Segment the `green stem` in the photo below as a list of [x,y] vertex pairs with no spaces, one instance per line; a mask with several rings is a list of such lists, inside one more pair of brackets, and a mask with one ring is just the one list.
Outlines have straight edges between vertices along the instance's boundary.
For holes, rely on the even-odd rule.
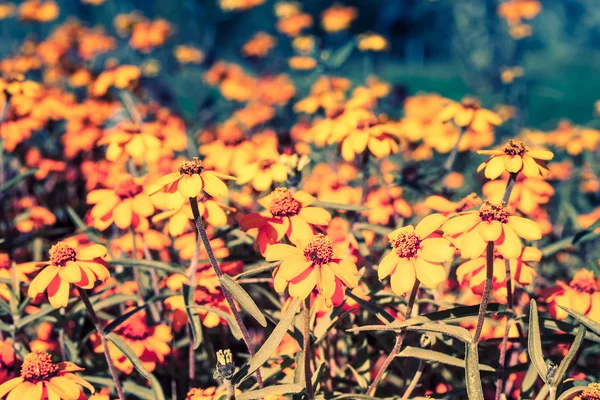
[[513,189],[516,182],[516,179],[518,175],[518,171],[517,173],[511,173],[508,180],[502,200],[502,202],[507,206]]
[[493,271],[494,255],[494,241],[489,241],[487,245],[486,258],[486,278],[484,290],[481,301],[479,310],[477,323],[475,333],[473,337],[473,344],[477,344],[479,341],[485,318],[485,315],[490,298],[491,291],[492,287]]
[[452,171],[456,158],[458,154],[459,148],[460,143],[467,129],[466,127],[462,127],[459,134],[458,138],[446,161],[444,165],[444,169],[446,173]]
[[109,369],[109,371],[114,382],[116,391],[120,400],[124,400],[126,399],[120,382],[118,378],[118,373],[113,363],[111,358],[107,340],[100,322],[88,297],[85,289],[77,287],[80,294],[80,297],[87,309],[91,319],[100,338],[104,353]]
[[[392,350],[382,365],[373,381],[369,387],[366,393],[367,396],[372,396],[383,377],[387,369],[391,363],[399,353],[401,349],[403,341],[406,335],[406,331],[402,330],[396,337],[396,341]],[[407,309],[404,320],[405,321],[411,318],[412,312],[420,283],[419,279],[416,279],[408,300]]]
[[303,346],[304,364],[305,384],[307,395],[308,400],[314,400],[314,393],[312,385],[311,362],[311,348],[310,337],[311,333],[310,324],[310,299],[308,296],[305,300],[303,309],[303,322],[304,320],[303,329]]
[[416,372],[407,389],[401,399],[402,400],[408,400],[410,396],[416,387],[422,375],[425,365],[425,363],[421,360],[420,360],[418,368]]
[[[189,199],[197,231],[205,247],[210,263],[214,270],[217,277],[221,278],[223,275],[212,249],[211,245],[198,208],[197,198],[193,197]],[[231,294],[221,285],[221,289],[225,297],[237,323],[243,336],[243,339],[251,357],[255,354],[254,346],[252,345],[249,333],[242,319]],[[256,370],[256,376],[258,385],[262,390],[263,386],[262,378],[259,370]]]

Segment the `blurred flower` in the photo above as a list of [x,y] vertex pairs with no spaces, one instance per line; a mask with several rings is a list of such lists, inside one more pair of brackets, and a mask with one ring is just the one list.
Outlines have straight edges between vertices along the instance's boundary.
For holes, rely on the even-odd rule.
[[102,96],[106,94],[109,88],[113,86],[120,89],[126,89],[136,83],[141,75],[141,71],[139,67],[132,65],[123,65],[115,68],[104,71],[97,77],[91,88],[91,91],[94,96]]
[[476,193],[471,193],[460,200],[456,202],[451,201],[439,195],[434,195],[430,196],[425,199],[425,205],[429,208],[448,216],[465,211],[474,207],[481,205],[482,201],[477,195]]
[[227,11],[240,10],[247,10],[255,7],[264,3],[265,0],[219,0],[219,4],[222,9]]
[[5,19],[11,17],[15,15],[16,7],[14,3],[0,3],[0,20]]
[[360,51],[368,51],[379,52],[385,50],[389,48],[389,43],[385,37],[376,33],[370,32],[371,33],[362,34],[358,36],[358,42],[357,46]]
[[242,50],[242,54],[247,57],[253,57],[262,58],[268,55],[269,52],[275,47],[276,43],[276,39],[272,36],[265,32],[257,32],[250,40],[243,45]]
[[344,6],[339,4],[335,4],[322,12],[321,17],[321,24],[325,31],[330,32],[338,32],[347,29],[353,20],[355,20],[358,16],[358,10],[354,7]]
[[175,47],[174,54],[178,62],[182,64],[199,64],[203,62],[205,58],[204,53],[199,49],[195,47],[187,45],[180,45]]
[[522,19],[532,19],[541,11],[542,5],[539,0],[506,0],[499,4],[497,11],[498,15],[505,19],[511,26],[519,25]]
[[485,130],[491,125],[496,126],[502,124],[502,118],[492,111],[482,108],[479,101],[476,98],[466,97],[459,102],[450,102],[440,113],[438,117],[441,121],[446,121],[453,120],[456,125],[460,127],[471,127],[477,130]]
[[406,200],[402,198],[403,189],[400,187],[394,187],[390,188],[379,188],[369,191],[364,205],[370,209],[360,212],[367,216],[369,223],[376,225],[387,225],[391,221],[393,216],[397,214],[399,216],[406,219],[411,217],[413,213],[411,207]]
[[23,361],[20,376],[5,382],[0,386],[0,398],[8,395],[7,399],[16,399],[39,400],[50,399],[62,400],[85,399],[86,397],[81,388],[82,386],[94,393],[94,387],[73,372],[79,372],[85,370],[70,362],[53,363],[50,354],[43,352],[35,351],[28,354]]
[[58,242],[49,250],[50,260],[46,262],[25,263],[25,267],[34,264],[40,269],[31,282],[28,292],[28,296],[33,298],[46,291],[51,305],[56,308],[65,307],[69,304],[70,283],[83,289],[92,289],[97,281],[105,281],[110,275],[106,263],[103,259],[107,253],[106,247],[97,244],[78,250],[62,242]]
[[[528,178],[520,174],[516,180],[507,207],[511,210],[518,210],[527,215],[531,214],[542,204],[548,203],[551,197],[554,196],[555,191],[552,185],[546,181],[540,178]],[[487,181],[482,188],[483,193],[492,203],[499,203],[502,199],[507,182],[504,180]]]
[[560,281],[554,286],[545,290],[542,294],[549,306],[549,313],[553,318],[562,319],[568,318],[568,313],[558,306],[567,308],[585,315],[596,322],[600,322],[600,286],[594,276],[593,272],[585,269],[581,269],[577,271],[568,285]]
[[496,150],[479,150],[477,154],[491,155],[490,159],[480,164],[476,171],[479,172],[485,169],[484,173],[487,179],[497,179],[504,171],[511,173],[517,173],[522,171],[525,176],[531,178],[541,177],[546,178],[549,176],[549,172],[544,162],[550,160],[554,157],[553,153],[547,150],[531,150],[521,141],[510,139],[502,149]]
[[515,67],[506,67],[501,70],[500,78],[501,78],[502,83],[507,84],[511,84],[518,78],[523,76],[524,72],[522,67],[518,66],[513,66]]
[[39,230],[46,226],[53,226],[56,222],[56,218],[54,214],[46,208],[35,204],[35,200],[26,197],[19,200],[18,205],[24,212],[15,217],[16,227],[18,231],[26,233],[35,230]]
[[[3,383],[14,377],[15,371],[15,365],[16,358],[13,346],[13,340],[8,338],[0,341],[0,383]],[[2,388],[0,385],[0,389]]]
[[19,18],[24,21],[45,22],[51,21],[57,18],[59,13],[59,8],[56,2],[49,0],[27,0],[19,5]]
[[[152,222],[157,223],[166,219],[165,229],[171,236],[176,237],[181,235],[190,227],[193,220],[193,214],[189,205],[189,199],[185,199],[180,208],[164,211],[156,215],[152,218]],[[198,202],[199,212],[204,222],[211,226],[217,228],[227,225],[227,215],[224,209],[226,206],[212,199],[204,199]],[[152,200],[156,205],[160,204],[159,208],[168,208],[166,204],[166,193],[160,192],[152,196]]]
[[288,63],[289,67],[296,70],[308,70],[316,68],[317,64],[318,64],[317,60],[311,57],[307,56],[294,56],[289,58]]
[[318,234],[310,238],[299,239],[295,246],[284,244],[276,244],[270,247],[265,253],[266,261],[283,261],[274,272],[274,278],[275,290],[279,293],[283,293],[287,286],[291,297],[306,299],[316,286],[321,294],[325,297],[328,306],[338,306],[343,302],[345,295],[345,287],[353,288],[357,286],[359,274],[355,264],[348,260],[334,257],[332,241],[326,235]]
[[133,27],[132,35],[129,42],[131,47],[144,53],[149,53],[155,48],[164,44],[169,35],[173,32],[170,23],[163,19],[158,19],[153,21],[143,20],[135,24]]
[[282,164],[278,158],[272,157],[268,157],[249,164],[239,170],[238,173],[237,184],[242,185],[251,182],[251,185],[255,190],[260,192],[268,189],[272,186],[273,182],[277,182],[281,183],[286,181],[288,177],[286,166]]
[[398,295],[403,295],[411,290],[417,278],[426,288],[434,288],[446,280],[446,273],[442,263],[451,260],[455,251],[450,242],[437,232],[448,218],[440,214],[431,214],[425,218],[415,227],[410,225],[397,229],[387,235],[393,248],[380,262],[377,270],[379,281],[391,275],[390,283],[393,291]]

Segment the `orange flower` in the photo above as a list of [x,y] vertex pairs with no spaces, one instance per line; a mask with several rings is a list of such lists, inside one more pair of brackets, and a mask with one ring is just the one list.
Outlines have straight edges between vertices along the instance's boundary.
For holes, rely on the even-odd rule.
[[[85,289],[92,289],[97,281],[105,281],[110,275],[103,259],[108,252],[104,246],[95,244],[78,251],[63,242],[59,242],[50,249],[50,260],[46,262],[35,263],[37,267],[41,268],[31,282],[28,292],[28,297],[35,298],[46,290],[51,305],[56,308],[68,306],[70,288],[70,284]],[[31,265],[31,262],[24,265]]]
[[[25,263],[16,265],[16,277],[19,282],[29,282],[30,280],[27,275],[37,271],[36,262],[33,263]],[[7,253],[0,252],[0,278],[3,278],[12,281],[13,273],[12,268],[13,268],[11,260]],[[12,291],[7,285],[8,284],[2,282],[0,285],[0,298],[8,301],[11,297]]]
[[182,206],[186,198],[196,198],[203,189],[208,194],[216,198],[222,198],[228,195],[228,191],[227,187],[221,179],[234,179],[234,177],[213,171],[206,170],[202,162],[198,158],[194,158],[190,161],[182,161],[179,165],[176,172],[165,175],[157,180],[148,190],[149,195],[153,195],[160,191],[164,191],[167,194],[165,199],[168,209],[176,209]]
[[387,225],[395,214],[403,218],[410,218],[413,214],[412,209],[408,203],[402,197],[403,189],[400,187],[393,187],[388,189],[384,188],[379,188],[368,193],[365,206],[370,208],[361,213],[367,216],[369,223],[377,225]]
[[125,89],[131,86],[136,82],[137,82],[141,74],[141,71],[139,67],[132,65],[124,65],[116,67],[115,69],[105,71],[100,74],[92,86],[91,91],[94,96],[102,96],[106,94],[109,88],[113,86],[120,89]]
[[477,258],[484,252],[488,242],[494,242],[499,253],[505,258],[512,259],[518,258],[522,251],[522,244],[519,237],[528,240],[541,240],[542,232],[541,227],[535,222],[528,219],[516,216],[511,216],[502,204],[494,204],[486,200],[479,210],[461,212],[441,226],[444,233],[460,251],[463,258]]
[[152,215],[154,211],[154,207],[148,195],[143,189],[141,178],[133,178],[128,175],[124,175],[116,184],[113,189],[100,189],[89,192],[86,199],[86,203],[95,205],[90,212],[92,220],[92,225],[99,230],[105,230],[113,223],[121,229],[127,229],[131,227],[137,230],[145,230],[148,226],[147,218]]
[[296,70],[310,70],[315,68],[318,64],[317,60],[311,57],[307,56],[293,56],[289,58],[288,63],[289,67]]
[[351,22],[358,17],[358,10],[354,7],[348,7],[337,4],[334,5],[323,11],[321,15],[321,24],[326,32],[338,32],[346,29],[350,26]]
[[266,261],[283,261],[274,272],[274,280],[275,290],[279,293],[283,293],[287,286],[291,297],[305,299],[309,296],[316,286],[318,290],[325,298],[328,306],[338,306],[343,302],[345,295],[345,287],[353,288],[357,286],[359,274],[356,265],[348,260],[334,257],[332,241],[326,235],[318,234],[309,239],[301,239],[296,243],[297,247],[285,244],[276,244],[270,247],[265,253]]
[[154,21],[143,20],[134,25],[130,42],[131,47],[144,53],[149,53],[155,48],[163,44],[171,33],[172,30],[170,25],[165,19],[158,19]]
[[56,218],[53,213],[44,207],[35,205],[31,200],[26,198],[19,201],[20,207],[24,208],[25,212],[21,213],[15,218],[17,231],[18,230],[25,233],[40,229],[46,226],[50,226],[56,224]]
[[559,281],[556,286],[547,289],[542,294],[549,306],[550,315],[554,318],[563,319],[569,315],[559,305],[585,315],[595,321],[600,323],[600,286],[594,276],[593,272],[585,269],[581,269],[575,273],[573,278],[568,285]]
[[[510,266],[511,284],[517,283],[523,286],[531,284],[536,274],[535,270],[529,264],[529,262],[538,262],[542,259],[542,254],[540,250],[529,246],[524,246],[520,255],[517,258],[509,260]],[[486,255],[484,253],[479,257],[462,263],[456,270],[457,279],[460,284],[467,283],[474,293],[481,295],[483,292],[485,284],[486,264]],[[493,273],[493,290],[499,297],[506,298],[506,277],[505,258],[495,250],[494,254]]]
[[[187,394],[184,400],[215,400],[228,395],[227,389],[219,389],[215,387],[211,387],[206,389],[196,388],[192,388]],[[239,1],[258,1],[256,0],[221,0],[222,3],[226,2]],[[237,396],[241,394],[241,392],[239,389],[235,389],[235,395]],[[261,0],[259,1],[265,1]]]
[[522,19],[532,19],[541,11],[542,5],[538,0],[507,0],[498,5],[497,14],[507,20],[508,24],[512,26],[519,25]]
[[385,50],[389,47],[389,43],[386,38],[376,33],[372,33],[363,34],[358,36],[358,42],[357,46],[360,51],[368,51],[379,52]]
[[310,207],[317,199],[303,191],[292,192],[286,188],[278,188],[257,202],[267,210],[258,213],[254,213],[246,215],[240,219],[240,227],[245,231],[258,228],[258,234],[254,247],[263,254],[272,245],[281,241],[285,235],[295,244],[299,239],[313,236],[316,232],[315,226],[326,227],[332,217],[325,209],[318,207]]
[[487,161],[481,163],[477,169],[477,173],[485,169],[484,173],[485,177],[492,180],[497,178],[505,171],[512,173],[517,173],[522,171],[524,175],[530,178],[542,177],[547,179],[549,172],[544,162],[550,160],[554,157],[553,153],[547,150],[531,150],[521,141],[510,139],[502,149],[496,150],[479,150],[477,154],[483,154],[493,156]]
[[[167,220],[165,224],[165,231],[174,237],[180,236],[190,227],[193,220],[193,214],[189,205],[189,199],[186,199],[180,208],[171,210],[164,211],[156,215],[152,218],[152,222],[156,223],[160,221]],[[226,206],[211,199],[204,199],[198,202],[199,212],[205,222],[209,225],[216,228],[227,225],[227,215],[224,209]],[[165,202],[165,193],[159,192],[152,196],[152,200],[156,205],[160,204],[160,208],[167,208]]]
[[[145,312],[141,311],[131,316],[118,326],[113,332],[126,342],[140,360],[145,368],[150,372],[154,371],[158,363],[164,362],[165,356],[172,352],[168,344],[172,339],[171,329],[166,324],[161,324],[154,326],[148,326]],[[111,358],[116,368],[124,373],[129,374],[133,373],[134,366],[129,360],[112,342],[108,342]],[[97,334],[92,334],[91,339],[95,345],[94,352],[99,353],[103,353],[103,347]]]
[[448,216],[452,214],[460,213],[476,206],[479,206],[482,202],[476,193],[471,193],[460,200],[456,202],[451,201],[442,196],[436,195],[429,196],[425,200],[425,206],[442,214]]
[[362,154],[367,150],[376,158],[381,158],[398,152],[399,148],[398,144],[399,140],[396,134],[396,126],[392,123],[381,123],[376,116],[370,116],[360,120],[355,125],[351,125],[349,131],[338,131],[333,133],[328,140],[328,144],[341,143],[341,153],[344,160],[349,162],[354,160],[356,155]]
[[82,390],[81,385],[94,393],[95,391],[92,385],[74,373],[85,370],[70,362],[61,362],[57,364],[53,363],[50,354],[38,351],[34,351],[26,356],[21,367],[21,371],[20,376],[5,382],[0,386],[0,398],[8,395],[7,399],[46,400],[44,399],[67,400],[85,399],[86,397]]
[[178,62],[182,64],[199,64],[203,62],[205,58],[204,54],[201,50],[196,48],[192,46],[184,45],[180,45],[175,47],[174,54]]
[[482,108],[478,100],[470,97],[464,97],[460,103],[456,102],[450,102],[440,113],[438,117],[441,121],[446,121],[453,120],[456,125],[460,127],[470,127],[476,130],[484,130],[489,129],[490,126],[496,126],[502,124],[502,118],[492,111]]
[[403,295],[411,290],[417,278],[426,288],[434,288],[446,280],[446,273],[442,263],[451,260],[455,251],[450,242],[437,232],[447,218],[441,214],[431,214],[422,220],[416,227],[409,225],[398,229],[388,234],[393,249],[380,262],[378,269],[378,279],[382,280],[391,275],[390,281],[393,292],[399,295]]
[[55,1],[49,0],[27,0],[19,5],[19,18],[24,21],[47,22],[51,21],[57,18],[59,13],[59,8]]
[[236,184],[243,185],[250,182],[252,186],[255,190],[260,192],[268,189],[272,186],[273,182],[281,183],[286,181],[288,177],[287,173],[287,169],[285,165],[281,163],[279,159],[273,156],[268,156],[264,158],[243,167],[237,172],[238,176]]
[[[508,205],[508,208],[512,210],[518,210],[526,215],[530,215],[535,212],[539,205],[548,203],[551,197],[554,195],[555,191],[552,185],[546,181],[540,178],[528,178],[519,174],[514,185]],[[483,193],[492,203],[499,203],[502,199],[507,182],[503,180],[487,181],[482,188]]]
[[258,32],[247,42],[246,42],[242,48],[242,52],[244,56],[249,57],[255,57],[262,58],[268,55],[269,52],[275,47],[276,43],[276,39],[272,36],[264,32]]
[[3,383],[14,376],[14,366],[16,359],[14,350],[13,345],[13,341],[10,339],[0,340],[0,382]]

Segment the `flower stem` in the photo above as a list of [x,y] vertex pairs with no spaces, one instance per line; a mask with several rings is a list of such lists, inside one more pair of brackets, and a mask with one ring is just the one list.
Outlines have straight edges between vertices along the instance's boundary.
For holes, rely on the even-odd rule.
[[466,127],[462,127],[459,134],[458,138],[446,161],[444,165],[444,169],[446,173],[452,171],[458,152],[460,143],[467,129]]
[[126,399],[120,382],[118,378],[118,373],[113,363],[111,358],[107,340],[102,327],[86,292],[85,289],[77,287],[81,298],[88,311],[91,319],[100,338],[104,353],[109,369],[109,371],[114,382],[116,391],[120,400],[124,400]]
[[517,173],[511,173],[508,180],[502,200],[502,202],[506,205],[508,204],[512,191],[516,182],[516,179],[518,175],[518,171]]
[[[193,197],[189,199],[197,231],[205,247],[210,263],[214,270],[217,277],[220,279],[223,275],[212,249],[211,245],[198,208],[197,198]],[[226,299],[243,336],[243,339],[251,357],[256,353],[251,342],[249,333],[238,311],[232,296],[222,285],[221,289]],[[259,370],[256,370],[256,376],[258,385],[262,390],[263,386],[262,378]]]
[[307,395],[308,400],[314,400],[314,393],[312,385],[311,362],[311,349],[310,336],[311,332],[310,325],[310,299],[311,298],[307,297],[304,302],[303,319],[304,322],[303,327],[303,346],[304,364],[305,384]]
[[420,360],[418,368],[416,372],[407,389],[401,399],[402,400],[408,400],[410,396],[416,387],[422,375],[425,365],[425,363],[421,360]]
[[[392,350],[382,365],[373,381],[369,387],[366,393],[367,396],[372,396],[383,377],[387,369],[391,363],[397,356],[401,349],[403,341],[406,335],[406,331],[402,330],[396,337],[396,341]],[[418,279],[416,279],[408,300],[407,309],[404,320],[405,321],[411,318],[413,308],[416,298],[420,282]]]
[[492,287],[493,271],[494,255],[494,241],[489,241],[487,245],[486,258],[486,278],[484,290],[481,301],[478,316],[477,324],[475,333],[473,337],[473,344],[477,344],[479,341],[485,318],[485,315],[490,298],[491,291]]

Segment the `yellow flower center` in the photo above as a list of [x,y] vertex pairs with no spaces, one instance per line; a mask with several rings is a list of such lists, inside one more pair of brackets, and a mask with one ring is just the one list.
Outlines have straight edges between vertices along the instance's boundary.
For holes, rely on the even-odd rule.
[[178,168],[178,172],[183,175],[186,174],[190,176],[195,174],[199,174],[203,172],[204,168],[202,161],[195,157],[189,161],[183,161],[179,164]]
[[580,396],[581,400],[600,400],[600,383],[590,383],[587,389],[583,390],[583,391]]
[[593,293],[599,289],[594,278],[593,272],[588,270],[582,269],[577,272],[571,281],[569,286],[579,292],[584,293]]
[[414,232],[401,232],[394,238],[391,241],[392,246],[400,258],[405,258],[409,259],[414,258],[418,255],[417,254],[421,247],[421,241]]
[[53,265],[60,266],[65,266],[68,261],[75,261],[77,254],[76,250],[62,242],[58,242],[58,243],[52,246],[49,252],[50,256],[50,261]]
[[461,100],[461,104],[464,108],[478,110],[481,106],[480,101],[476,99],[471,97],[466,97]]
[[307,260],[312,262],[318,265],[323,265],[329,263],[333,257],[333,245],[331,239],[327,236],[323,234],[316,234],[312,239],[306,246],[304,249],[304,255]]
[[510,215],[506,210],[503,203],[499,204],[493,204],[486,200],[479,210],[479,216],[482,221],[486,222],[497,221],[503,224],[506,224]]
[[526,145],[521,141],[510,139],[504,147],[503,150],[507,155],[512,156],[518,155],[519,156],[523,156],[527,150],[528,150]]
[[129,320],[118,329],[118,333],[127,338],[133,340],[143,340],[150,336],[151,336],[151,331],[146,324],[142,317],[134,317]]
[[269,210],[273,216],[280,217],[288,217],[293,216],[298,214],[302,206],[300,202],[294,199],[291,192],[286,188],[277,188],[273,193],[269,207]]
[[118,196],[123,199],[130,198],[134,197],[143,191],[143,187],[135,182],[130,178],[126,178],[120,180],[115,187],[114,190],[117,195]]
[[59,368],[58,365],[53,363],[50,354],[40,351],[34,351],[26,356],[21,368],[21,376],[24,380],[35,383],[47,380],[53,377],[57,374]]
[[267,170],[272,167],[271,166],[275,164],[275,161],[271,160],[263,160],[259,162],[259,169],[263,170]]

